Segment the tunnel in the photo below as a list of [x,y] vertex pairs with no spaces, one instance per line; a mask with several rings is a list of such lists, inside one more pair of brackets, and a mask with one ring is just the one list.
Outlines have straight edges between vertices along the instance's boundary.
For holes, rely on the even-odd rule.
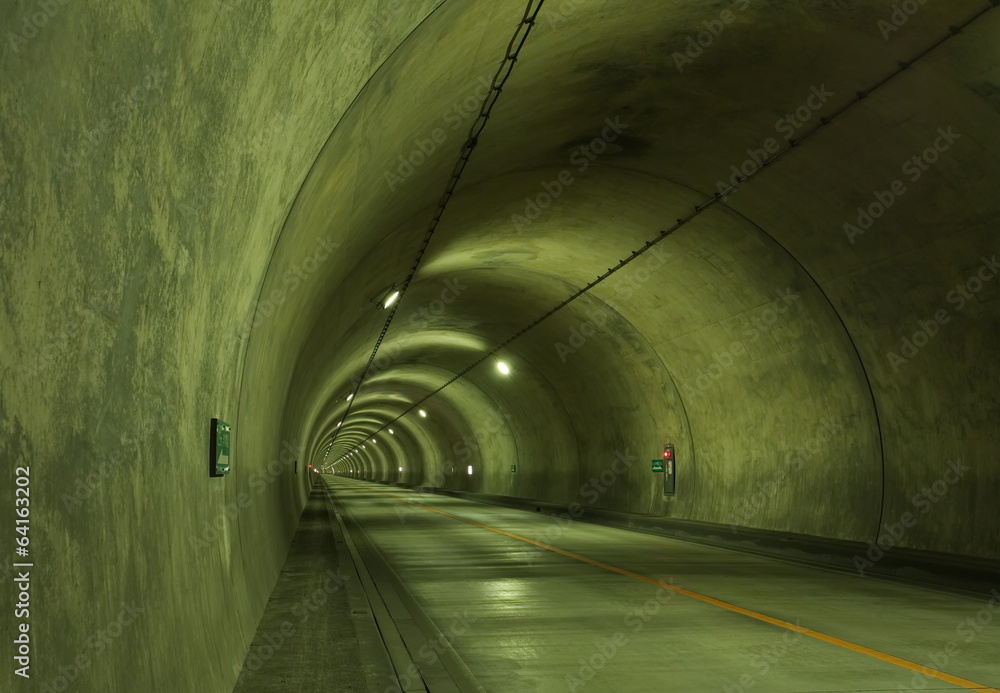
[[421,0],[9,1],[0,10],[3,44],[0,111],[2,413],[5,687],[9,691],[224,693],[252,691],[752,691],[991,690],[1000,687],[1000,361],[1000,39],[997,0],[712,0]]

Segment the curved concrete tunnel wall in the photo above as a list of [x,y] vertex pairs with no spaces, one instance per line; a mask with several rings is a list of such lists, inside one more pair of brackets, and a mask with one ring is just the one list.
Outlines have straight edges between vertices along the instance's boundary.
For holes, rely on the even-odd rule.
[[[112,622],[126,603],[146,609],[100,664],[78,672],[76,685],[94,690],[230,690],[275,581],[311,483],[302,467],[319,461],[385,317],[369,300],[405,275],[457,156],[469,120],[524,8],[512,0],[387,1],[368,3],[213,3],[178,14],[139,3],[62,4],[30,40],[7,42],[0,105],[4,200],[3,459],[33,468],[33,541],[47,557],[34,627],[40,651],[65,653],[65,661],[40,660],[37,681],[52,683],[98,625]],[[971,280],[999,249],[995,162],[1000,151],[998,12],[990,12],[642,257],[505,348],[515,371],[503,381],[487,361],[427,402],[428,421],[398,421],[390,447],[349,463],[373,478],[708,522],[870,542],[908,511],[923,518],[899,540],[903,547],[1000,559],[1000,518],[989,509],[1000,488],[996,344],[1000,335],[997,282]],[[587,2],[545,8],[386,339],[400,349],[363,388],[330,458],[373,431],[717,192],[719,182],[771,136],[784,145],[780,119],[822,94],[826,103],[807,120],[832,112],[988,3],[927,4],[889,37],[878,26],[890,13],[881,3],[734,5],[735,20],[688,64],[674,59],[715,14],[699,2]],[[233,473],[209,480],[204,457],[212,415],[234,423]],[[647,464],[668,436],[679,445],[678,496],[661,496]],[[848,238],[843,227],[898,177],[907,189],[871,228]],[[638,460],[606,493],[581,498],[585,483],[609,468],[618,449]],[[601,134],[609,118],[627,126],[596,161],[581,172],[578,147]],[[942,131],[958,134],[915,181],[900,172],[902,164],[940,140]],[[515,219],[565,170],[574,180],[530,220]],[[0,25],[20,28],[38,7],[19,1],[0,9]],[[927,328],[926,345],[900,361],[905,339]],[[436,144],[410,176],[399,160]],[[769,304],[789,290],[797,296],[772,321]],[[950,461],[969,467],[958,482],[942,485]],[[477,473],[441,477],[458,457]],[[576,331],[597,322],[593,335],[577,346]]]
[[[889,303],[864,323],[852,322],[850,314],[860,302],[839,293],[853,267],[883,262],[884,247],[868,259],[858,239],[843,238],[844,206],[834,192],[849,184],[844,199],[866,200],[853,188],[857,173],[845,176],[843,157],[834,156],[837,150],[874,149],[867,133],[892,128],[904,120],[913,136],[888,138],[888,154],[878,151],[877,161],[906,161],[905,152],[922,151],[922,138],[938,136],[934,128],[916,126],[913,100],[901,100],[891,91],[914,76],[916,69],[888,88],[891,97],[877,97],[844,117],[848,132],[835,138],[822,132],[807,145],[818,152],[812,158],[799,152],[734,196],[731,213],[713,211],[663,245],[685,255],[683,263],[668,263],[661,271],[668,274],[654,292],[649,286],[649,306],[629,295],[620,311],[656,349],[656,354],[679,389],[694,430],[691,454],[698,460],[692,474],[705,483],[688,498],[651,512],[680,509],[679,517],[865,541],[875,539],[881,517],[893,519],[914,508],[915,484],[893,485],[894,472],[926,459],[927,424],[896,433],[891,443],[885,439],[900,417],[883,430],[878,398],[891,399],[873,380],[885,369],[885,354],[895,346],[891,337],[872,350],[863,343],[883,319],[906,327]],[[647,151],[664,145],[664,131],[639,129],[650,122],[691,123],[683,110],[700,101],[652,94],[656,76],[669,75],[673,87],[679,81],[661,58],[601,55],[608,48],[597,43],[578,48],[559,91],[545,90],[552,81],[551,66],[565,64],[557,39],[536,38],[535,50],[547,58],[532,65],[527,61],[509,89],[476,155],[487,163],[470,167],[471,175],[449,210],[449,224],[438,235],[419,277],[434,276],[434,271],[458,271],[469,254],[492,269],[509,263],[529,267],[537,259],[574,288],[604,269],[594,259],[612,262],[642,241],[680,209],[707,200],[733,151],[743,155],[737,142],[751,132],[754,146],[775,130],[772,113],[795,112],[798,100],[853,93],[871,83],[892,64],[882,54],[885,48],[846,26],[845,17],[824,18],[839,26],[821,41],[822,54],[836,49],[829,36],[843,34],[854,39],[856,53],[841,61],[831,78],[817,86],[791,76],[779,83],[777,69],[749,91],[738,71],[720,77],[711,68],[729,59],[718,54],[704,70],[720,81],[716,91],[741,110],[742,121],[731,125],[725,106],[697,124],[693,138],[703,149],[683,158],[675,154],[691,147],[692,135],[685,129],[686,142],[667,141],[674,150],[666,160]],[[531,233],[515,233],[510,216],[523,210],[524,195],[536,195],[566,167],[568,146],[600,131],[602,116],[615,111],[603,102],[599,114],[579,97],[612,92],[617,100],[646,105],[620,154],[594,166],[586,181],[579,181],[529,226]],[[415,222],[399,221],[412,199],[434,200],[433,190],[417,195],[430,179],[440,178],[453,159],[435,152],[421,170],[429,173],[399,182],[391,209],[370,224],[380,227],[413,234],[431,210],[421,210]],[[969,532],[951,530],[953,522],[928,522],[903,540],[909,546],[941,550],[964,544],[971,555],[996,556],[996,524],[984,516],[980,542],[969,540]],[[996,472],[982,464],[960,493],[940,499],[939,517],[964,512],[972,495],[996,486]],[[996,116],[982,108],[982,97],[965,89],[954,100],[978,115],[972,120],[964,112],[925,114],[928,119],[943,120],[953,114],[978,141],[987,136],[983,126]],[[959,48],[950,56],[948,47],[924,73],[935,85],[960,64],[977,58],[985,62],[985,73],[995,62],[995,56]],[[567,400],[589,402],[587,416],[609,394],[572,392],[581,381],[582,367],[572,372],[544,369]],[[989,255],[995,244],[987,223],[970,231],[964,244],[949,237],[950,253],[978,261],[979,254]],[[399,138],[403,148],[434,124],[434,115],[447,110],[439,89],[428,89],[428,118],[413,118],[409,108],[405,113],[412,132]],[[949,446],[934,445],[937,454],[920,475],[931,485],[947,470],[941,462],[957,457],[954,438]],[[555,478],[566,480],[593,470],[571,454],[550,460]],[[938,247],[918,246],[898,255],[897,264],[941,258]],[[486,280],[498,295],[513,293],[511,273],[498,273]],[[628,435],[652,453],[664,433],[653,426],[649,433]],[[671,194],[655,190],[654,181],[685,180],[685,187]],[[586,217],[592,229],[620,231],[618,223],[640,231],[630,241],[625,234],[587,233]],[[774,303],[787,317],[774,325],[769,302],[791,293],[794,301]],[[941,24],[929,13],[919,31],[929,41]],[[630,430],[628,416],[608,420],[610,433]],[[969,330],[995,334],[995,320],[964,325]],[[571,208],[577,221],[567,235],[561,207]],[[545,258],[537,247],[547,245],[561,250],[561,258]],[[581,138],[579,123],[589,107],[591,130]],[[636,512],[635,495],[631,494],[616,507]],[[494,341],[506,334],[498,317],[491,326]],[[385,248],[377,266],[392,266],[391,249]],[[650,407],[642,398],[633,391],[631,399],[637,409]],[[987,448],[976,445],[970,453],[988,461]],[[564,495],[547,487],[544,498],[564,501]],[[985,447],[992,438],[990,428],[978,426]],[[593,292],[601,297],[615,286],[613,279]],[[397,259],[395,277],[403,273],[408,254]],[[650,212],[640,224],[631,220],[645,206]],[[428,87],[440,87],[444,77],[427,77]],[[400,151],[390,149],[383,171],[392,171],[392,155]],[[644,186],[630,169],[646,174],[652,179]],[[393,115],[380,108],[376,120],[382,124]],[[890,445],[902,447],[893,460],[887,458]],[[375,283],[388,284],[394,275],[388,272]],[[522,311],[524,323],[541,311]],[[687,189],[690,202],[674,207]],[[580,56],[588,50],[600,57],[589,61]],[[863,118],[866,128],[851,127],[855,118]],[[925,173],[924,180],[939,176],[941,168]],[[882,296],[903,290],[903,284],[882,292]],[[771,180],[769,194],[753,196],[753,190],[765,190]],[[623,363],[615,373],[619,377],[631,368]],[[754,214],[743,212],[741,201],[746,200]],[[494,230],[489,224],[496,219],[506,228]],[[524,420],[536,421],[538,411],[526,414]],[[659,27],[642,30],[647,40]],[[580,426],[590,434],[603,427]],[[787,47],[783,65],[789,64],[791,47]],[[880,175],[896,172],[882,164]],[[805,188],[813,195],[788,193]],[[813,27],[810,40],[823,33]],[[538,494],[542,484],[524,492]],[[463,309],[455,305],[449,320]],[[986,414],[982,407],[976,415],[981,421]],[[646,47],[640,39],[635,54]],[[458,40],[445,44],[454,51]],[[881,270],[887,280],[894,272]],[[974,150],[963,155],[979,158]],[[519,296],[520,307],[529,297]],[[968,200],[955,201],[962,208]]]

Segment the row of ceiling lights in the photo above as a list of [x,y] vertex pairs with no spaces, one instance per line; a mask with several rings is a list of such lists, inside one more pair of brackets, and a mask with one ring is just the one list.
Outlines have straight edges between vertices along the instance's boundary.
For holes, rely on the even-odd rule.
[[[498,371],[505,376],[510,374],[511,370],[508,364],[502,361],[497,361],[496,366]],[[352,451],[341,457],[337,462],[338,463],[343,461],[366,447],[362,444],[359,449],[358,446]],[[328,455],[332,446],[333,441],[331,440],[326,449],[324,456],[324,461]],[[418,413],[420,417],[427,418],[427,412],[423,409],[419,409]],[[398,298],[399,292],[396,292],[392,298],[386,300],[390,303]],[[353,398],[353,393],[347,395],[346,401],[350,402]],[[388,432],[394,435],[394,429],[388,428]],[[341,427],[343,420],[336,424],[337,428]],[[376,438],[372,438],[372,443],[377,444]]]
[[[400,298],[402,291],[396,288],[397,284],[393,284],[388,289],[381,291],[381,297],[377,296],[372,298],[371,301],[383,309],[389,309]],[[510,367],[504,361],[498,361],[496,365],[499,372],[505,376],[511,373]],[[326,459],[332,446],[333,439],[328,446],[324,455],[324,460]],[[355,450],[342,457],[338,462],[342,461],[355,452],[359,452],[357,447]],[[355,393],[349,393],[346,397],[346,402],[351,402]],[[427,414],[425,410],[421,409],[418,412],[422,418],[426,418]],[[342,426],[343,420],[335,424],[338,429]],[[393,434],[393,430],[390,428],[388,433]]]
[[[363,468],[362,470],[358,471],[359,470],[348,469],[346,473],[353,475],[357,470],[359,474],[360,473],[367,473],[367,468]],[[468,465],[467,470],[468,475],[473,475],[474,471],[473,465]],[[398,470],[399,472],[403,472],[403,467],[399,465]]]
[[[495,106],[516,65],[525,44],[536,23],[544,0],[529,0],[523,16],[515,29],[490,85],[488,92],[484,95],[480,111],[471,124],[468,135],[441,199],[408,275],[400,283],[394,283],[371,300],[384,309],[392,309],[380,332],[367,363],[361,373],[358,388],[363,383],[393,320],[401,296],[411,284],[423,259],[425,253],[436,231],[477,145]],[[500,370],[506,374],[510,372],[505,365]],[[335,440],[339,430],[334,433]]]

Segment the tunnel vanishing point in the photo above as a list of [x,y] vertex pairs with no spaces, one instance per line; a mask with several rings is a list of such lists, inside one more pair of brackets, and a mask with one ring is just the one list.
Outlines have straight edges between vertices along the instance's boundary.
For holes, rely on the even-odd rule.
[[[12,0],[0,8],[0,249],[4,568],[4,691],[232,692],[311,502],[331,505],[327,533],[393,523],[416,543],[436,530],[360,504],[364,498],[475,512],[591,527],[618,527],[619,544],[669,541],[725,556],[792,557],[857,582],[981,594],[1000,584],[1000,299],[1000,13],[995,0],[795,1],[520,0],[214,0],[203,3]],[[650,680],[648,690],[724,690],[712,688]]]

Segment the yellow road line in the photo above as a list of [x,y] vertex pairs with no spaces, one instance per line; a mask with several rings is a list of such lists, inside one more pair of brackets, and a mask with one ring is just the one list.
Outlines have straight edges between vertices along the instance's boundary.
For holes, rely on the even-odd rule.
[[747,609],[689,590],[662,582],[652,578],[513,533],[476,522],[451,513],[411,501],[391,493],[368,487],[355,485],[349,487],[381,494],[411,505],[554,552],[605,570],[661,587],[694,599],[834,645],[965,689],[979,693],[1000,693],[998,689],[983,685],[876,650]]

